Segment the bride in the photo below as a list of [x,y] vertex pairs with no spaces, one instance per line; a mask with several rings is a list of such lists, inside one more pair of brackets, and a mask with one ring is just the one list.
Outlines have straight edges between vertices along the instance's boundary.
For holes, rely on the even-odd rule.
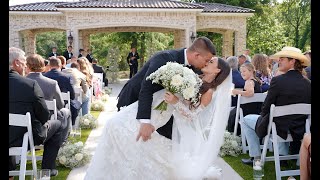
[[203,84],[200,90],[202,95],[199,104],[193,105],[164,90],[154,93],[153,98],[152,109],[164,99],[169,105],[167,110],[162,112],[156,110],[152,110],[151,117],[151,123],[157,129],[165,124],[173,113],[174,121],[172,135],[172,141],[154,131],[149,140],[145,142],[141,139],[136,141],[137,134],[139,133],[140,123],[133,115],[137,113],[138,101],[132,104],[123,108],[112,116],[108,118],[95,153],[85,176],[85,180],[117,180],[124,179],[137,180],[144,179],[148,180],[155,179],[162,180],[181,179],[200,180],[204,178],[211,179],[221,179],[221,169],[214,166],[216,158],[223,142],[223,136],[225,131],[230,110],[232,79],[229,65],[221,58],[214,57],[209,61],[208,65],[201,69]]

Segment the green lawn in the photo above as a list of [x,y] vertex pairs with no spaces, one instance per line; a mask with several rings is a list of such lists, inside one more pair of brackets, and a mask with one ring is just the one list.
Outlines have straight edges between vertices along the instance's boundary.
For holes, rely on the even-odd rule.
[[[247,154],[240,154],[238,157],[228,156],[223,157],[224,160],[241,176],[244,180],[248,180],[253,179],[253,171],[252,166],[250,166],[246,165],[241,162],[241,159],[245,158],[249,158],[249,155]],[[276,178],[275,170],[274,161],[269,161],[265,163],[264,171],[264,175],[263,180],[275,180]],[[291,160],[290,162],[289,160],[289,167],[281,169],[281,170],[290,169],[297,169],[297,166],[295,165],[295,161]],[[271,156],[274,154],[269,152],[268,151],[267,156]],[[282,177],[282,180],[287,180],[288,177]],[[295,176],[296,180],[300,179],[299,176]]]
[[[51,177],[51,180],[66,180],[71,170],[72,169],[61,166],[57,166],[57,169],[59,172],[58,176],[54,177]],[[81,135],[80,142],[81,140],[84,144],[85,143],[91,131],[91,129],[81,129]],[[91,111],[90,113],[96,118],[98,118],[100,111]],[[27,169],[32,169],[32,166],[31,161],[28,161],[27,165]],[[42,155],[43,151],[44,150],[38,150],[37,152],[36,150],[36,155]],[[40,169],[41,169],[41,161],[37,161],[37,168]],[[31,179],[30,176],[26,176],[26,180],[30,180]],[[17,178],[19,177],[15,177],[15,180],[19,179]]]

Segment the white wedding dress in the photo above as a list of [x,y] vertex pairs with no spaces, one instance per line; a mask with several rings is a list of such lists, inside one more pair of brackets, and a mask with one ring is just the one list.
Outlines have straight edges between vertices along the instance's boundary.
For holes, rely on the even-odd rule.
[[165,90],[161,90],[153,94],[153,99],[151,115],[151,123],[156,129],[164,125],[170,118],[173,113],[174,117],[172,140],[168,139],[154,131],[148,141],[143,142],[141,137],[138,142],[136,139],[140,127],[140,123],[136,118],[138,102],[132,104],[123,108],[118,112],[106,119],[106,124],[104,128],[94,155],[85,176],[85,180],[122,180],[126,179],[131,180],[189,180],[214,179],[221,179],[221,169],[214,166],[217,157],[221,146],[229,115],[231,102],[231,96],[232,78],[230,73],[227,79],[216,89],[208,106],[200,111],[192,112],[183,106],[181,102],[174,106],[168,104],[168,109],[162,112],[152,109],[156,106],[163,100],[164,96]]

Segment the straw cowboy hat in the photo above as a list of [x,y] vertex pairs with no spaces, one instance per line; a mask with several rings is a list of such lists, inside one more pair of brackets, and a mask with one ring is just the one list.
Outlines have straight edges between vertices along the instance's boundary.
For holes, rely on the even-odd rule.
[[302,65],[302,66],[306,66],[306,67],[310,65],[310,60],[302,53],[300,49],[293,47],[285,47],[279,52],[278,52],[271,56],[272,59],[277,59],[281,57],[287,57],[296,59],[300,61]]

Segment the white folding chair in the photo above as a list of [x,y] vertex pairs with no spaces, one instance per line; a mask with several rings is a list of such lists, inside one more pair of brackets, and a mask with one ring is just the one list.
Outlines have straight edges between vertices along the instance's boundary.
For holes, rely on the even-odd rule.
[[93,76],[97,78],[100,88],[102,91],[103,85],[103,73],[94,73]]
[[[81,87],[74,87],[75,95],[76,99],[82,104],[82,95],[83,91]],[[79,111],[79,115],[82,116],[82,107]]]
[[50,119],[57,119],[57,112],[56,99],[52,99],[54,100],[45,100],[45,102],[47,106],[48,109],[53,111],[54,112],[51,117]]
[[[71,111],[71,108],[70,105],[71,107],[70,100],[71,102],[70,97],[70,92],[68,91],[67,93],[61,92],[62,98],[62,100],[66,100],[68,103],[64,106]],[[70,117],[70,123],[69,121],[70,125],[70,133],[73,131],[72,126],[72,121]]]
[[[236,113],[234,129],[234,133],[232,134],[236,135],[237,133],[238,123],[243,121],[243,111],[240,105],[250,103],[259,102],[263,103],[267,95],[266,93],[253,93],[255,94],[251,97],[246,97],[242,96],[239,94],[238,96]],[[241,133],[242,145],[242,149],[243,153],[246,153],[249,149],[247,145],[245,136]],[[243,130],[241,126],[241,132],[243,132]],[[261,150],[263,147],[264,146],[261,146]]]
[[[33,175],[35,178],[37,175],[37,167],[36,163],[35,150],[33,138],[31,121],[31,117],[29,112],[27,112],[26,115],[17,114],[13,114],[9,113],[9,126],[15,126],[26,127],[28,131],[24,134],[23,138],[23,142],[21,147],[13,147],[9,148],[9,156],[20,156],[20,169],[18,172],[17,170],[9,171],[9,176],[19,176],[19,180],[24,180],[26,175]],[[32,165],[32,170],[26,170],[27,157],[28,151],[28,145],[30,146]]]
[[[267,134],[264,140],[264,144],[261,159],[263,163],[266,161],[274,161],[275,163],[276,176],[276,180],[281,180],[281,177],[286,176],[293,176],[300,175],[300,169],[294,170],[287,170],[281,171],[280,166],[280,160],[299,159],[299,154],[291,155],[287,155],[279,156],[279,154],[278,143],[283,142],[289,142],[293,141],[291,134],[288,134],[287,139],[283,139],[277,135],[276,126],[277,125],[273,122],[273,118],[276,117],[284,116],[289,115],[309,115],[305,122],[311,121],[311,104],[299,103],[295,104],[293,104],[281,106],[276,106],[273,104],[271,105],[270,110],[268,129]],[[267,145],[269,138],[273,145],[274,156],[268,157],[266,157]],[[310,127],[311,126],[307,127],[306,131],[310,131]],[[272,131],[272,136],[271,134]]]

